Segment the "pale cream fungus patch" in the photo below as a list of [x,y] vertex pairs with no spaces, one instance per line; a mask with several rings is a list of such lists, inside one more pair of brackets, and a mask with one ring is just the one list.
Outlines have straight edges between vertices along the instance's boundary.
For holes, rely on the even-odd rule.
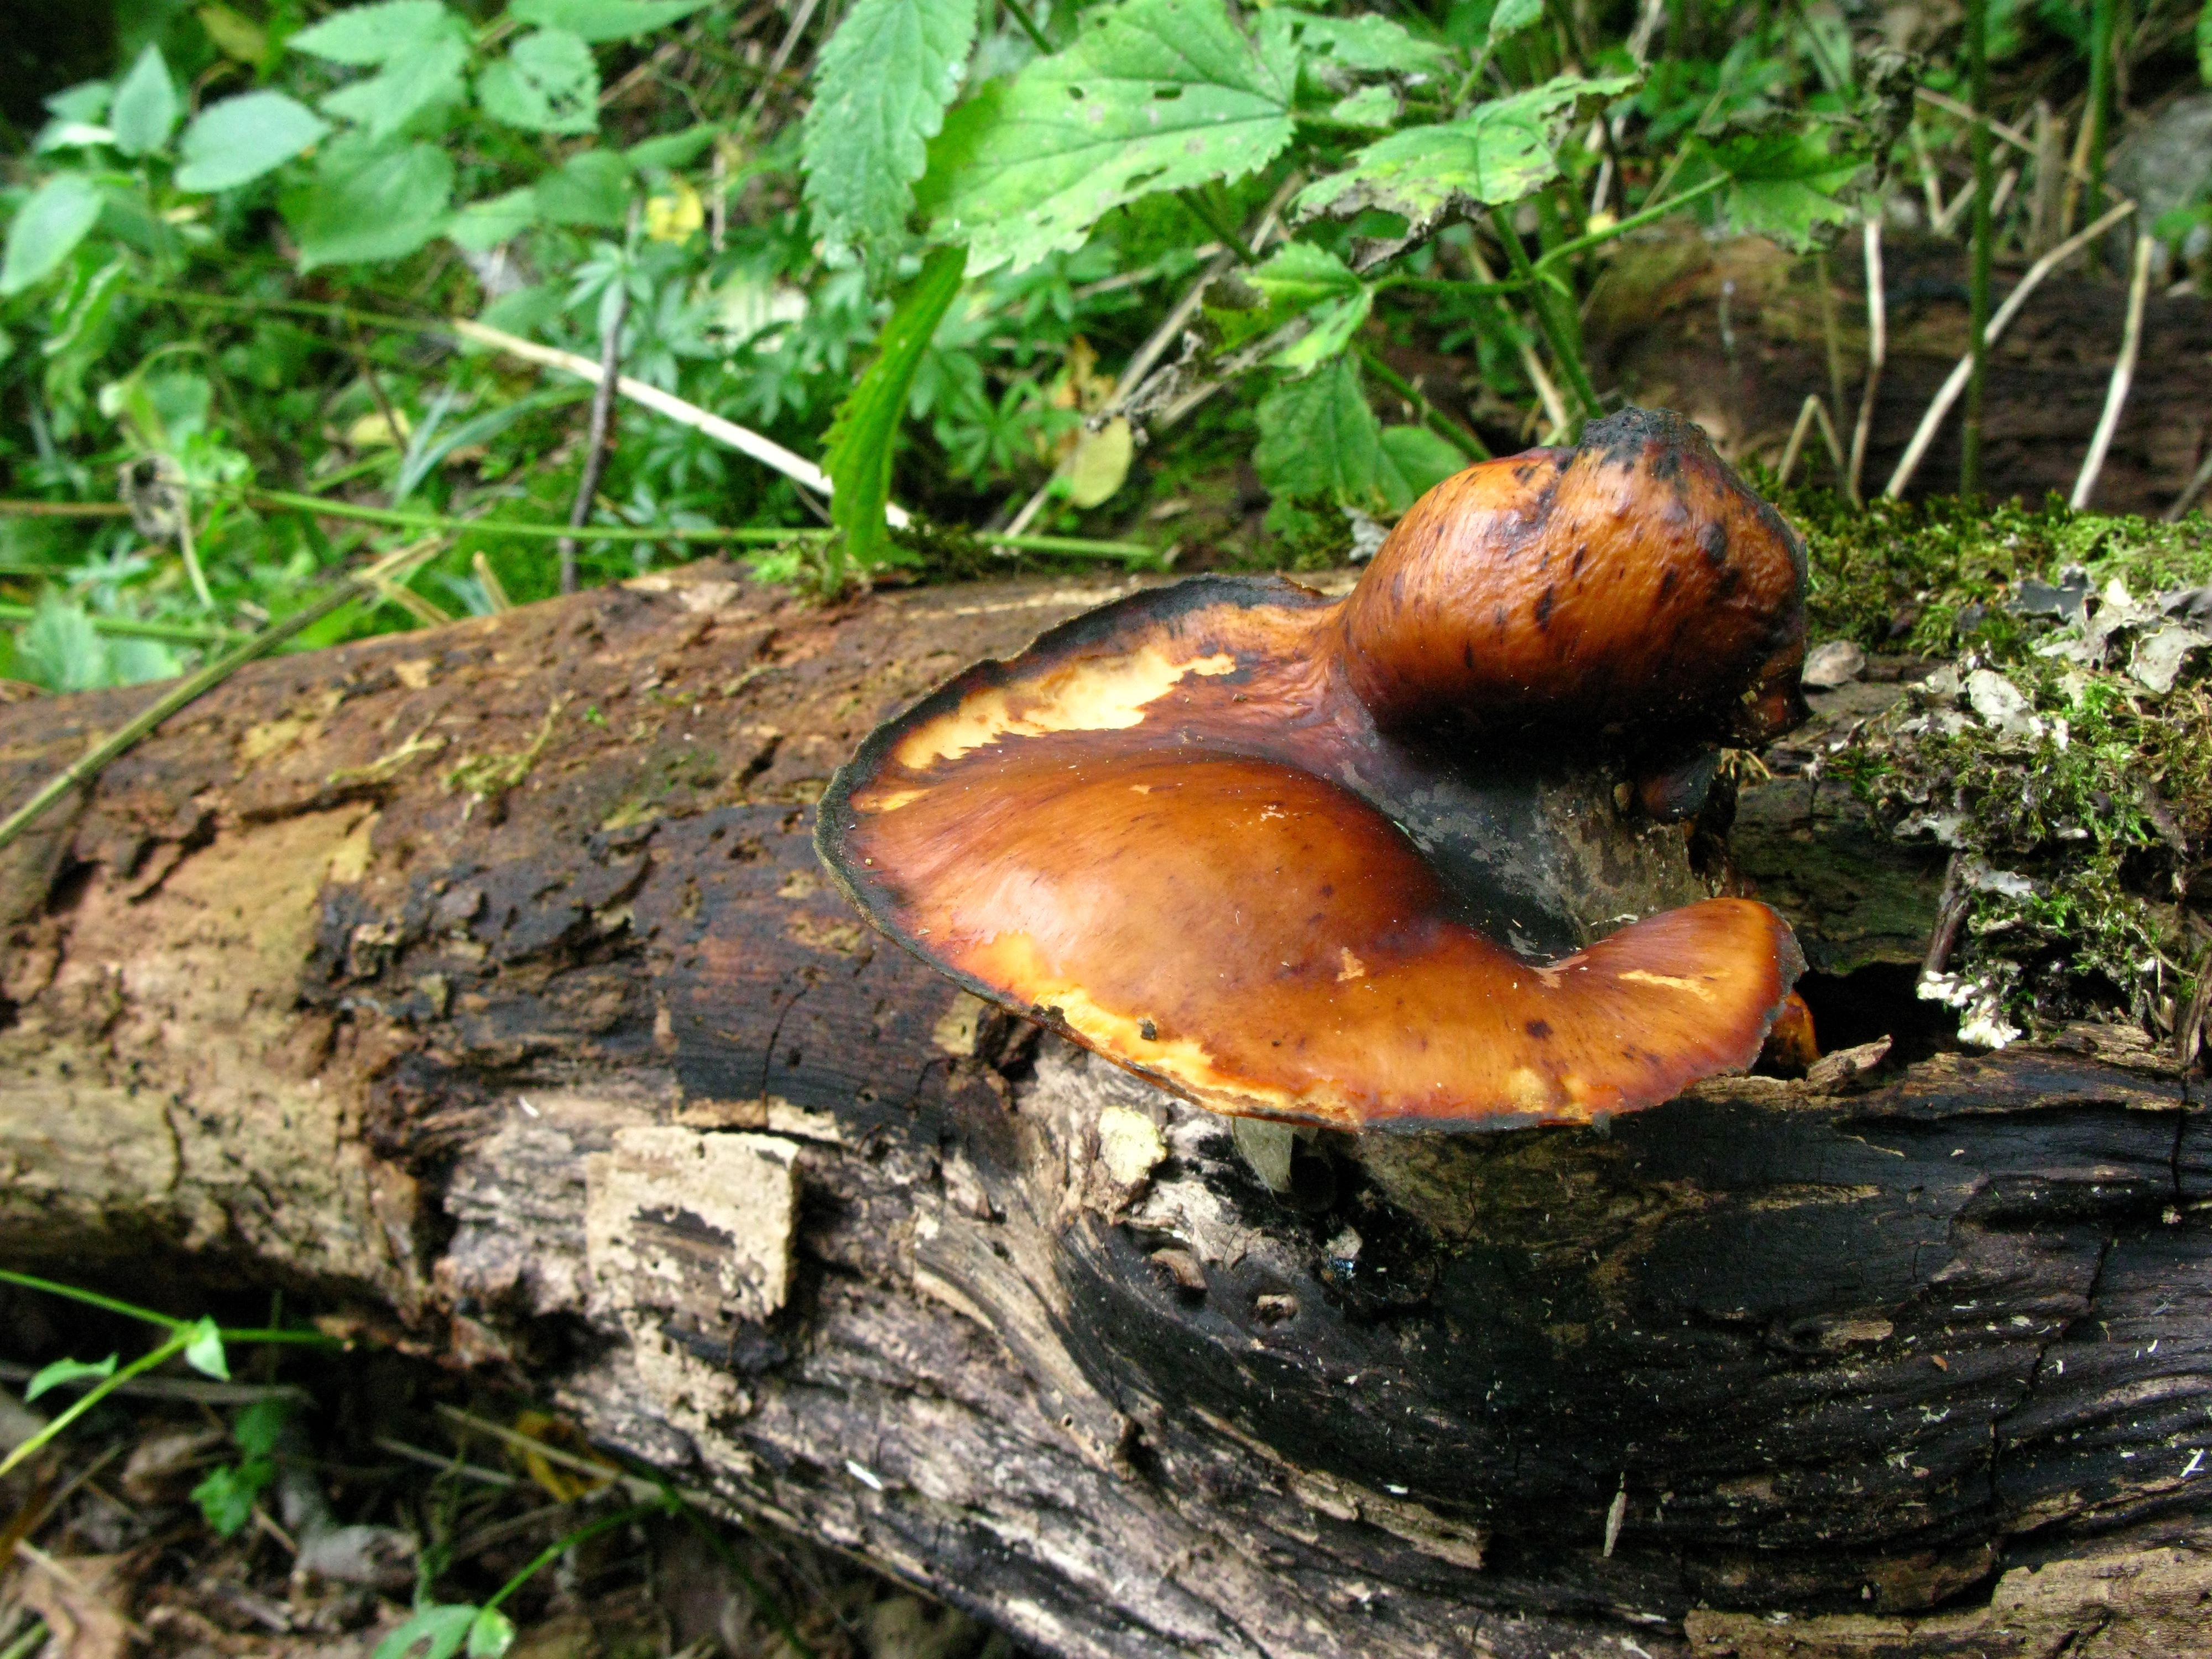
[[1626,970],[1618,976],[1621,981],[1649,984],[1693,995],[1704,1002],[1711,1003],[1715,1000],[1715,994],[1710,987],[1695,979],[1667,975],[1639,969]]
[[1228,652],[1176,661],[1155,645],[1119,658],[1073,663],[1013,690],[994,688],[973,693],[954,711],[923,725],[898,745],[896,759],[906,768],[919,772],[940,761],[952,760],[1009,736],[1034,737],[1064,732],[1127,729],[1141,723],[1146,708],[1191,674],[1214,678],[1236,672],[1237,659]]

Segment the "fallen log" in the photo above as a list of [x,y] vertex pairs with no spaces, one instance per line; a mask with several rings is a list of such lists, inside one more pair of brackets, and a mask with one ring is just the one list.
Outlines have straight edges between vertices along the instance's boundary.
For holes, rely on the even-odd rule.
[[[1908,994],[1941,874],[1879,841],[1836,787],[1785,776],[1743,791],[1734,856],[1805,939],[1816,1017],[1898,1042],[1883,1068],[1717,1079],[1602,1130],[1318,1137],[1298,1146],[1286,1194],[1263,1187],[1218,1119],[1170,1099],[969,998],[861,927],[814,863],[811,804],[866,729],[975,657],[1000,654],[1129,584],[1036,580],[883,593],[824,611],[705,565],[488,619],[255,665],[113,766],[89,795],[0,854],[0,1250],[82,1280],[255,1280],[308,1296],[332,1324],[463,1364],[507,1368],[617,1444],[753,1516],[862,1553],[1057,1655],[1743,1654],[2192,1652],[2205,1596],[2212,1401],[2212,1159],[2197,1078],[2109,1030],[1980,1056],[1945,1046]],[[19,799],[146,694],[33,701],[0,712],[0,799]],[[1826,700],[1841,721],[1880,688]]]

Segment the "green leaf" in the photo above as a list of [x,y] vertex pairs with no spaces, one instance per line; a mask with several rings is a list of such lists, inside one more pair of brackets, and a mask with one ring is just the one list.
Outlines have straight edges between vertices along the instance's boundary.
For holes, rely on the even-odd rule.
[[465,1650],[470,1659],[502,1659],[515,1641],[516,1629],[512,1620],[499,1608],[486,1607],[477,1613],[469,1628]]
[[506,57],[486,67],[477,76],[477,94],[484,112],[500,123],[525,131],[567,134],[591,133],[597,130],[600,81],[590,46],[580,36],[563,29],[539,29],[514,42]]
[[1538,88],[1484,104],[1457,121],[1408,128],[1358,151],[1350,167],[1317,181],[1300,193],[1296,205],[1302,216],[1322,212],[1345,218],[1374,208],[1403,216],[1419,236],[1448,212],[1474,205],[1501,205],[1516,202],[1558,175],[1557,149],[1576,106],[1584,99],[1614,95],[1635,84],[1632,76],[1559,76]]
[[2206,85],[2212,85],[2212,0],[2208,0],[2197,21],[2195,34],[2201,79]]
[[592,43],[626,40],[661,29],[710,3],[712,0],[514,0],[507,14],[518,21],[564,30]]
[[1269,361],[1275,366],[1303,374],[1339,354],[1370,313],[1373,291],[1334,255],[1306,243],[1291,242],[1264,263],[1243,274],[1243,280],[1261,295],[1267,307],[1257,326],[1243,329],[1245,337],[1306,313],[1312,324],[1305,334],[1275,353]]
[[160,149],[173,134],[180,113],[180,100],[167,64],[156,46],[148,45],[114,94],[107,125],[113,132],[115,147],[125,155],[138,156]]
[[1387,464],[1378,423],[1362,392],[1358,369],[1348,357],[1340,356],[1308,378],[1283,382],[1261,400],[1256,412],[1261,437],[1252,459],[1264,484],[1278,497],[1328,494],[1343,504],[1372,507],[1385,501],[1384,476]]
[[112,1354],[103,1361],[95,1363],[66,1358],[51,1363],[36,1372],[27,1383],[23,1396],[26,1403],[34,1401],[53,1388],[81,1381],[102,1380],[112,1376],[117,1367],[118,1356]]
[[447,34],[425,41],[419,48],[392,61],[378,74],[341,88],[321,100],[324,111],[360,123],[373,138],[392,136],[423,111],[457,103],[466,94],[463,72],[471,53],[467,41]]
[[40,592],[32,620],[23,627],[18,639],[19,658],[29,678],[53,691],[64,693],[102,688],[113,683],[112,665],[106,647],[83,606],[49,588]]
[[1373,292],[1363,285],[1351,297],[1316,308],[1312,313],[1312,325],[1305,334],[1276,352],[1269,361],[1273,366],[1297,374],[1304,374],[1340,355],[1370,313]]
[[338,12],[289,39],[288,46],[337,63],[356,66],[381,64],[408,57],[440,39],[467,38],[465,24],[437,0],[381,0],[380,3],[356,6]]
[[562,167],[539,179],[534,189],[538,215],[550,222],[613,228],[623,224],[630,197],[632,173],[627,160],[617,151],[591,149],[571,156]]
[[462,1649],[480,1612],[474,1604],[445,1604],[422,1607],[380,1641],[371,1659],[450,1659]]
[[983,129],[960,131],[961,159],[945,182],[945,198],[934,228],[939,235],[969,241],[971,270],[979,273],[1007,262],[1024,267],[1055,251],[1078,247],[1101,215],[1152,191],[1171,191],[1251,172],[1272,160],[1291,141],[1297,54],[1287,21],[1263,29],[1256,44],[1237,30],[1220,0],[1122,0],[1084,14],[1077,40],[1064,51],[1031,64],[990,104]]
[[1491,15],[1488,28],[1488,40],[1493,44],[1520,32],[1540,21],[1543,14],[1543,0],[1499,0]]
[[1340,100],[1328,112],[1331,119],[1347,125],[1383,130],[1395,125],[1401,109],[1398,94],[1388,84],[1370,85]]
[[211,1317],[204,1317],[190,1328],[189,1339],[184,1351],[184,1357],[190,1366],[204,1375],[222,1381],[228,1381],[229,1375],[222,1334]]
[[111,82],[96,80],[82,82],[47,96],[43,101],[47,110],[58,119],[90,124],[100,123],[106,115],[112,95]]
[[1468,458],[1448,441],[1425,426],[1401,425],[1383,428],[1381,435],[1382,447],[1404,495],[1401,509],[1438,483],[1470,465]]
[[328,124],[295,100],[276,91],[261,90],[231,97],[205,107],[185,131],[179,148],[182,162],[173,179],[179,189],[211,192],[233,188],[260,177],[306,150],[331,131]]
[[1763,234],[1800,252],[1810,246],[1820,225],[1847,222],[1856,216],[1853,209],[1839,198],[1863,166],[1858,157],[1831,154],[1825,131],[1801,134],[1743,135],[1713,148],[1708,160],[1730,177],[1731,184],[1721,191],[1719,211],[1723,221],[1737,232]]
[[898,237],[914,205],[913,184],[926,169],[928,141],[938,134],[964,73],[976,26],[976,0],[858,0],[820,53],[813,100],[804,122],[802,146],[806,194],[817,234],[835,244]]
[[293,1405],[288,1398],[277,1397],[256,1401],[240,1409],[233,1422],[232,1438],[248,1460],[271,1458],[292,1417]]
[[235,1535],[251,1522],[253,1504],[273,1478],[274,1465],[264,1458],[216,1468],[194,1486],[191,1494],[211,1529],[225,1539]]
[[484,253],[527,230],[538,220],[537,193],[531,186],[522,186],[495,197],[467,204],[456,211],[447,228],[448,237],[461,248],[472,252]]
[[410,254],[442,232],[453,182],[454,163],[444,149],[428,143],[378,143],[361,135],[349,135],[324,146],[312,182],[284,193],[281,207],[296,240],[303,272],[325,265],[388,260]]
[[890,561],[884,514],[890,494],[894,447],[914,378],[931,341],[962,286],[963,258],[959,249],[947,247],[934,251],[884,325],[876,359],[841,405],[830,435],[823,465],[832,481],[831,512],[854,562],[865,570]]
[[76,173],[59,173],[48,179],[17,211],[9,226],[3,259],[0,258],[0,296],[14,295],[43,279],[64,261],[98,220],[103,205],[102,195],[88,179]]
[[712,144],[721,130],[717,124],[705,123],[676,132],[642,140],[623,152],[630,167],[641,172],[657,169],[674,170],[689,165]]
[[1358,73],[1437,73],[1453,63],[1456,55],[1449,46],[1418,38],[1392,20],[1371,13],[1345,18],[1299,15],[1294,18],[1300,44],[1311,54],[1330,59],[1345,70]]

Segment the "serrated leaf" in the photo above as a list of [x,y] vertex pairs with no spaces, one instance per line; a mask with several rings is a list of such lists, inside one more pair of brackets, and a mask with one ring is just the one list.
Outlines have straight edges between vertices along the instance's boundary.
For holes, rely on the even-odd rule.
[[585,39],[566,29],[539,29],[514,42],[506,57],[485,67],[477,76],[477,93],[484,113],[502,124],[525,131],[580,135],[597,131],[600,82],[596,62]]
[[377,75],[342,88],[321,100],[324,111],[359,123],[372,137],[381,138],[395,134],[424,110],[459,101],[465,93],[463,72],[470,54],[466,41],[441,35],[426,41],[417,49],[393,59]]
[[544,27],[562,29],[593,43],[630,39],[661,29],[711,3],[711,0],[514,0],[507,14],[517,21]]
[[465,26],[438,0],[381,0],[377,3],[353,7],[336,13],[289,39],[288,46],[333,62],[358,67],[381,64],[408,56],[434,40],[456,36],[466,40]]
[[611,228],[621,226],[626,216],[631,186],[631,169],[622,154],[595,149],[573,155],[562,167],[539,179],[534,189],[538,215],[550,222]]
[[1385,427],[1381,433],[1381,445],[1403,491],[1403,504],[1407,506],[1439,483],[1469,466],[1469,459],[1446,440],[1427,428],[1413,424]]
[[319,156],[313,181],[285,192],[281,207],[297,243],[302,270],[330,264],[380,261],[404,257],[442,233],[453,183],[454,164],[444,149],[428,143],[378,143],[359,135],[349,135],[327,144]]
[[1262,399],[1256,412],[1261,440],[1253,453],[1253,463],[1267,489],[1278,496],[1328,495],[1344,504],[1370,507],[1383,502],[1386,461],[1378,423],[1361,390],[1358,370],[1349,359],[1340,356],[1307,378],[1282,382]]
[[212,1530],[225,1539],[237,1535],[252,1519],[253,1504],[274,1476],[274,1465],[266,1460],[254,1459],[238,1465],[221,1466],[210,1471],[190,1493]]
[[471,1624],[466,1640],[467,1659],[502,1659],[515,1641],[516,1629],[512,1620],[499,1608],[487,1607],[479,1611]]
[[960,289],[964,262],[959,249],[949,247],[934,251],[885,324],[875,360],[840,407],[830,435],[823,465],[832,482],[831,511],[854,562],[865,570],[887,562],[888,544],[884,520],[895,446],[913,380],[934,334]]
[[803,126],[802,156],[806,196],[817,234],[830,242],[879,241],[899,235],[914,205],[913,185],[927,164],[927,143],[941,131],[946,105],[959,88],[976,28],[976,0],[858,0],[821,52],[811,104]]
[[454,243],[470,252],[484,253],[527,230],[538,220],[537,193],[531,186],[522,186],[495,197],[467,204],[455,212],[446,233]]
[[1435,73],[1455,63],[1456,54],[1448,46],[1419,38],[1392,20],[1370,13],[1348,18],[1298,15],[1294,19],[1300,43],[1309,53],[1330,59],[1344,70],[1357,73]]
[[113,133],[115,147],[125,155],[137,157],[161,149],[175,129],[181,108],[177,88],[158,46],[149,45],[114,93],[107,125]]
[[1418,236],[1450,210],[1468,205],[1500,205],[1516,203],[1559,174],[1556,151],[1576,106],[1584,99],[1614,95],[1635,84],[1633,76],[1559,76],[1539,88],[1486,103],[1459,120],[1406,129],[1358,151],[1350,167],[1315,182],[1298,195],[1298,213],[1349,216],[1371,208],[1402,216]]
[[1858,157],[1831,154],[1825,131],[1741,136],[1714,148],[1708,160],[1729,176],[1731,183],[1721,191],[1719,212],[1723,221],[1737,233],[1763,234],[1798,251],[1810,247],[1819,226],[1849,222],[1856,211],[1839,198],[1863,166]]
[[104,200],[90,179],[73,173],[53,175],[19,208],[9,225],[3,258],[0,258],[0,296],[13,295],[45,278],[67,258],[99,218]]
[[445,1604],[422,1607],[382,1639],[374,1650],[372,1659],[449,1659],[460,1651],[481,1609],[472,1604]]
[[173,180],[179,189],[211,191],[234,188],[262,176],[308,149],[331,131],[328,124],[296,100],[277,91],[262,90],[234,96],[205,107],[185,131],[179,148],[182,161]]
[[945,180],[945,197],[934,226],[937,234],[969,242],[973,273],[1008,263],[1023,267],[1054,252],[1079,246],[1101,215],[1140,196],[1246,174],[1270,161],[1290,142],[1298,53],[1287,23],[1264,29],[1255,41],[1232,23],[1221,0],[1123,0],[1084,15],[1078,40],[1063,52],[1030,64],[993,102],[983,130],[960,133],[965,153]]
[[1543,14],[1543,0],[1499,0],[1492,14],[1488,27],[1488,39],[1494,43],[1518,33],[1540,21]]
[[189,1338],[183,1352],[185,1361],[193,1369],[206,1376],[222,1381],[230,1380],[222,1334],[212,1318],[204,1317],[190,1327]]
[[1395,124],[1401,112],[1401,100],[1396,92],[1389,85],[1378,84],[1368,86],[1340,100],[1329,111],[1331,119],[1346,125],[1385,130]]
[[1272,305],[1296,308],[1328,300],[1346,298],[1364,287],[1358,276],[1336,256],[1308,242],[1288,241],[1266,261],[1243,273],[1243,280],[1266,297]]
[[1295,374],[1305,374],[1326,362],[1337,358],[1370,313],[1373,293],[1363,286],[1352,296],[1313,309],[1310,326],[1305,334],[1275,353],[1270,361],[1273,366]]
[[23,1397],[26,1403],[34,1401],[53,1388],[82,1381],[103,1380],[113,1375],[118,1365],[118,1356],[112,1354],[101,1362],[84,1362],[69,1358],[55,1361],[41,1368],[31,1376],[25,1387]]
[[712,144],[721,130],[716,124],[705,123],[678,131],[640,141],[623,152],[630,167],[639,170],[674,169],[687,166]]

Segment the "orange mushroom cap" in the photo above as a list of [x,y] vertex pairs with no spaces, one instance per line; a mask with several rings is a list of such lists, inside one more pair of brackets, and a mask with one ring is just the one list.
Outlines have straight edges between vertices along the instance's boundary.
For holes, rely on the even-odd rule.
[[1571,912],[1547,799],[1630,731],[1683,748],[1790,720],[1802,641],[1802,547],[1776,514],[1742,488],[1687,422],[1634,410],[1594,425],[1578,451],[1542,451],[1469,469],[1422,498],[1341,604],[1279,579],[1206,577],[1121,599],[1051,631],[1012,662],[978,664],[869,737],[822,800],[816,834],[824,864],[873,924],[977,994],[1047,1022],[1112,1060],[1215,1110],[1338,1125],[1484,1127],[1588,1121],[1664,1102],[1695,1079],[1750,1065],[1802,964],[1786,925],[1762,903],[1717,898],[1662,912],[1588,944]]

